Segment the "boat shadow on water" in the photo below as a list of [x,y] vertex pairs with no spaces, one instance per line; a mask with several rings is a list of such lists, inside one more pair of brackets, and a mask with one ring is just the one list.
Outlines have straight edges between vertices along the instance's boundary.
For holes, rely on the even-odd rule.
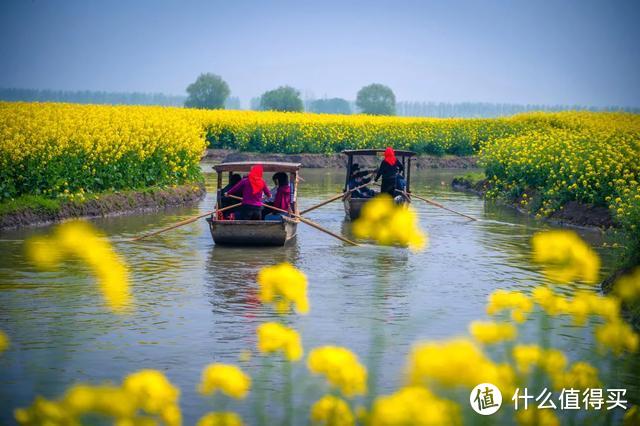
[[205,290],[214,312],[226,312],[245,309],[252,312],[260,311],[260,304],[257,296],[258,288],[256,282],[258,272],[265,267],[284,262],[297,264],[300,254],[299,247],[295,238],[282,247],[244,247],[236,246],[212,245],[205,266]]

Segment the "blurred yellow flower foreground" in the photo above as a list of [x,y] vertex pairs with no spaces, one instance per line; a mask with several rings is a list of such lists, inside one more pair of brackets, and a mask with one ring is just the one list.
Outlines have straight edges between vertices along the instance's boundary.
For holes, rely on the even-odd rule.
[[233,365],[214,363],[206,367],[202,374],[202,380],[199,386],[199,392],[204,395],[210,395],[219,391],[229,396],[237,399],[241,399],[245,398],[250,389],[251,381],[250,377],[237,367]]
[[[303,385],[308,378],[293,363],[303,358],[301,336],[294,328],[279,322],[263,322],[257,329],[257,349],[262,355],[281,355],[283,385],[265,387],[265,375],[274,373],[263,368],[251,394],[258,417],[265,424],[305,424],[343,426],[359,424],[375,426],[410,425],[457,425],[469,420],[468,392],[480,383],[493,383],[508,398],[524,387],[536,384],[545,389],[594,389],[621,385],[617,376],[611,373],[611,363],[625,361],[620,357],[639,350],[639,335],[621,318],[621,296],[630,301],[638,295],[637,271],[618,280],[610,296],[566,286],[571,292],[556,292],[557,285],[538,285],[529,294],[513,290],[497,289],[488,296],[486,308],[488,316],[499,316],[500,321],[474,321],[468,326],[471,338],[459,337],[436,341],[418,342],[407,358],[401,387],[389,395],[378,395],[368,384],[369,374],[378,375],[379,371],[368,371],[356,354],[344,347],[327,345],[311,349],[305,362],[309,372],[322,378],[329,388],[312,405]],[[119,426],[160,424],[178,426],[182,421],[178,400],[180,393],[160,371],[143,370],[125,377],[121,386],[105,384],[95,386],[80,384],[73,386],[57,402],[38,397],[31,407],[15,410],[15,419],[22,425],[78,425],[86,414],[108,416]],[[568,231],[556,231],[533,237],[534,257],[546,274],[557,283],[592,282],[599,276],[599,259],[583,241]],[[249,396],[252,378],[235,365],[214,363],[204,369],[198,389],[202,395],[213,395],[214,410],[205,412],[197,426],[243,425],[242,417],[227,408],[228,398],[243,399]],[[306,276],[292,265],[285,263],[263,269],[258,275],[261,302],[275,305],[281,321],[293,306],[301,313],[309,311]],[[61,227],[50,240],[37,241],[32,256],[43,266],[54,266],[68,252],[80,256],[76,237],[81,236],[112,255],[85,226]],[[545,324],[561,316],[572,318],[574,325],[592,332],[594,343],[602,350],[572,351],[570,360],[564,351],[545,341]],[[503,414],[500,421],[510,419],[518,425],[557,425],[573,419],[557,411],[532,408]],[[528,327],[539,325],[539,338],[524,342],[519,332],[524,321]],[[626,413],[617,412],[619,420],[625,414],[625,424],[634,424],[638,417],[637,407],[630,407]],[[272,412],[264,413],[276,401],[282,402],[284,421],[272,418]],[[606,424],[606,412],[591,411],[595,424]],[[297,417],[298,403],[305,407],[305,420]],[[51,240],[65,249],[51,250]]]
[[178,426],[182,424],[181,414],[178,402],[180,392],[161,372],[154,370],[142,370],[126,377],[121,386],[109,385],[99,385],[95,386],[80,384],[72,386],[59,401],[50,401],[38,396],[31,407],[15,410],[15,417],[20,425],[80,425],[85,414],[99,414],[112,418],[116,425],[157,424],[158,419],[168,426]]
[[117,313],[121,313],[125,311],[131,300],[128,269],[126,264],[117,254],[107,239],[102,236],[96,229],[87,222],[73,221],[58,225],[51,236],[45,237],[35,237],[27,241],[27,255],[40,269],[55,269],[67,258],[78,258],[90,267],[98,282],[101,291],[109,308]]
[[261,302],[267,304],[274,304],[276,311],[280,314],[284,314],[288,313],[291,307],[295,307],[296,311],[301,314],[306,314],[309,310],[309,306],[307,296],[307,280],[305,275],[299,270],[288,263],[282,263],[274,266],[263,268],[259,273],[257,279],[260,288],[259,297]]
[[381,245],[396,245],[410,248],[415,251],[423,250],[428,242],[427,237],[420,229],[416,212],[409,205],[397,205],[388,194],[381,194],[368,201],[362,208],[361,216],[353,223],[353,233],[357,238],[370,239]]

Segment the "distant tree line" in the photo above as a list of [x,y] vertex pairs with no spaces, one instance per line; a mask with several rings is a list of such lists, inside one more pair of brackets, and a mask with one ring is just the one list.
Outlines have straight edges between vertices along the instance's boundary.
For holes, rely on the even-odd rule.
[[63,102],[68,103],[91,104],[132,105],[150,105],[173,106],[181,106],[184,104],[186,97],[178,95],[168,95],[160,93],[120,92],[92,91],[72,91],[4,88],[0,88],[0,100],[7,101],[48,102]]
[[[371,84],[362,88],[357,94],[355,102],[339,98],[301,99],[299,91],[289,86],[282,86],[266,92],[262,95],[251,99],[248,106],[252,110],[301,111],[330,114],[343,114],[362,113],[376,115],[391,115],[425,117],[474,117],[485,118],[505,116],[532,111],[558,111],[571,110],[640,112],[640,108],[611,106],[607,107],[593,107],[578,105],[559,105],[465,102],[460,103],[428,102],[396,102],[394,93],[389,87],[379,84]],[[222,78],[214,74],[206,73],[199,76],[187,89],[189,96],[134,92],[72,91],[0,88],[0,101],[61,102],[87,104],[183,106],[194,108],[217,109],[243,109],[239,98],[230,96],[230,88]]]
[[546,112],[573,110],[602,111],[620,111],[638,113],[640,112],[640,108],[634,108],[613,106],[607,107],[591,107],[579,105],[566,105],[522,104],[470,102],[455,103],[417,102],[398,102],[396,105],[396,111],[399,116],[432,117],[470,117],[487,118],[504,116],[508,116],[520,113],[535,111],[548,111]]
[[312,112],[316,113],[337,114],[343,114],[347,115],[352,113],[352,107],[350,103],[346,100],[341,98],[326,98],[322,99],[308,100],[305,104],[306,110]]

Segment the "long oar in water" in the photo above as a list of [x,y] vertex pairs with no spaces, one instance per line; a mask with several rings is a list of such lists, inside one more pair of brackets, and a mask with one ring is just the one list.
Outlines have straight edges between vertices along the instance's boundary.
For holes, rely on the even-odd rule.
[[396,189],[396,192],[399,192],[403,194],[407,197],[414,197],[419,199],[427,203],[443,209],[462,216],[469,219],[473,221],[477,221],[478,219],[460,212],[456,211],[436,202],[412,193],[410,194],[404,191]]
[[366,184],[361,185],[345,192],[337,195],[318,204],[308,208],[300,212],[301,215],[307,213],[325,205],[337,200],[341,198],[345,198],[346,196],[352,192],[367,186],[370,183],[366,183]]
[[[302,222],[312,227],[336,238],[351,245],[356,246],[360,245],[331,231],[314,222],[307,219],[297,214],[272,206],[264,204],[264,207],[283,213],[288,214],[298,219]],[[233,195],[228,194],[225,196],[236,199],[241,200],[241,198]]]
[[217,212],[221,212],[237,207],[241,206],[241,202],[233,205],[220,209],[214,211],[210,211],[181,221],[174,224],[168,227],[140,236],[134,238],[129,241],[138,241],[150,237],[181,226],[191,223],[201,218]]

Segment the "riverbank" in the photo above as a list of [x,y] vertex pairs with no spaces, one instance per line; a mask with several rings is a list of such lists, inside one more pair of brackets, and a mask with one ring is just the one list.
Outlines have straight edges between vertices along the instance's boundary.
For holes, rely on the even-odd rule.
[[[330,154],[314,154],[310,153],[296,154],[285,154],[250,152],[243,152],[235,150],[223,149],[208,149],[201,160],[219,163],[224,162],[247,161],[254,161],[258,160],[301,163],[304,168],[346,168],[346,156],[338,153]],[[445,155],[441,156],[423,155],[419,155],[413,163],[417,169],[457,168],[466,169],[477,167],[477,158],[474,156],[461,156]],[[374,166],[379,160],[375,157],[370,157],[368,161],[363,158],[362,163],[367,166]]]
[[[502,203],[513,208],[524,214],[537,217],[554,224],[575,227],[607,229],[617,227],[610,210],[606,207],[572,201],[567,202],[557,210],[544,217],[538,216],[538,210],[541,205],[540,195],[533,190],[528,190],[516,197],[506,194],[502,194],[496,199]],[[451,184],[452,189],[456,191],[471,193],[483,198],[492,187],[484,175],[474,175],[455,177]]]
[[86,218],[112,216],[158,210],[166,208],[192,204],[202,199],[207,194],[203,182],[165,187],[153,187],[137,190],[114,192],[86,196],[84,200],[67,200],[51,199],[35,196],[25,196],[0,204],[0,230],[17,228],[29,226],[39,226],[74,218]]

